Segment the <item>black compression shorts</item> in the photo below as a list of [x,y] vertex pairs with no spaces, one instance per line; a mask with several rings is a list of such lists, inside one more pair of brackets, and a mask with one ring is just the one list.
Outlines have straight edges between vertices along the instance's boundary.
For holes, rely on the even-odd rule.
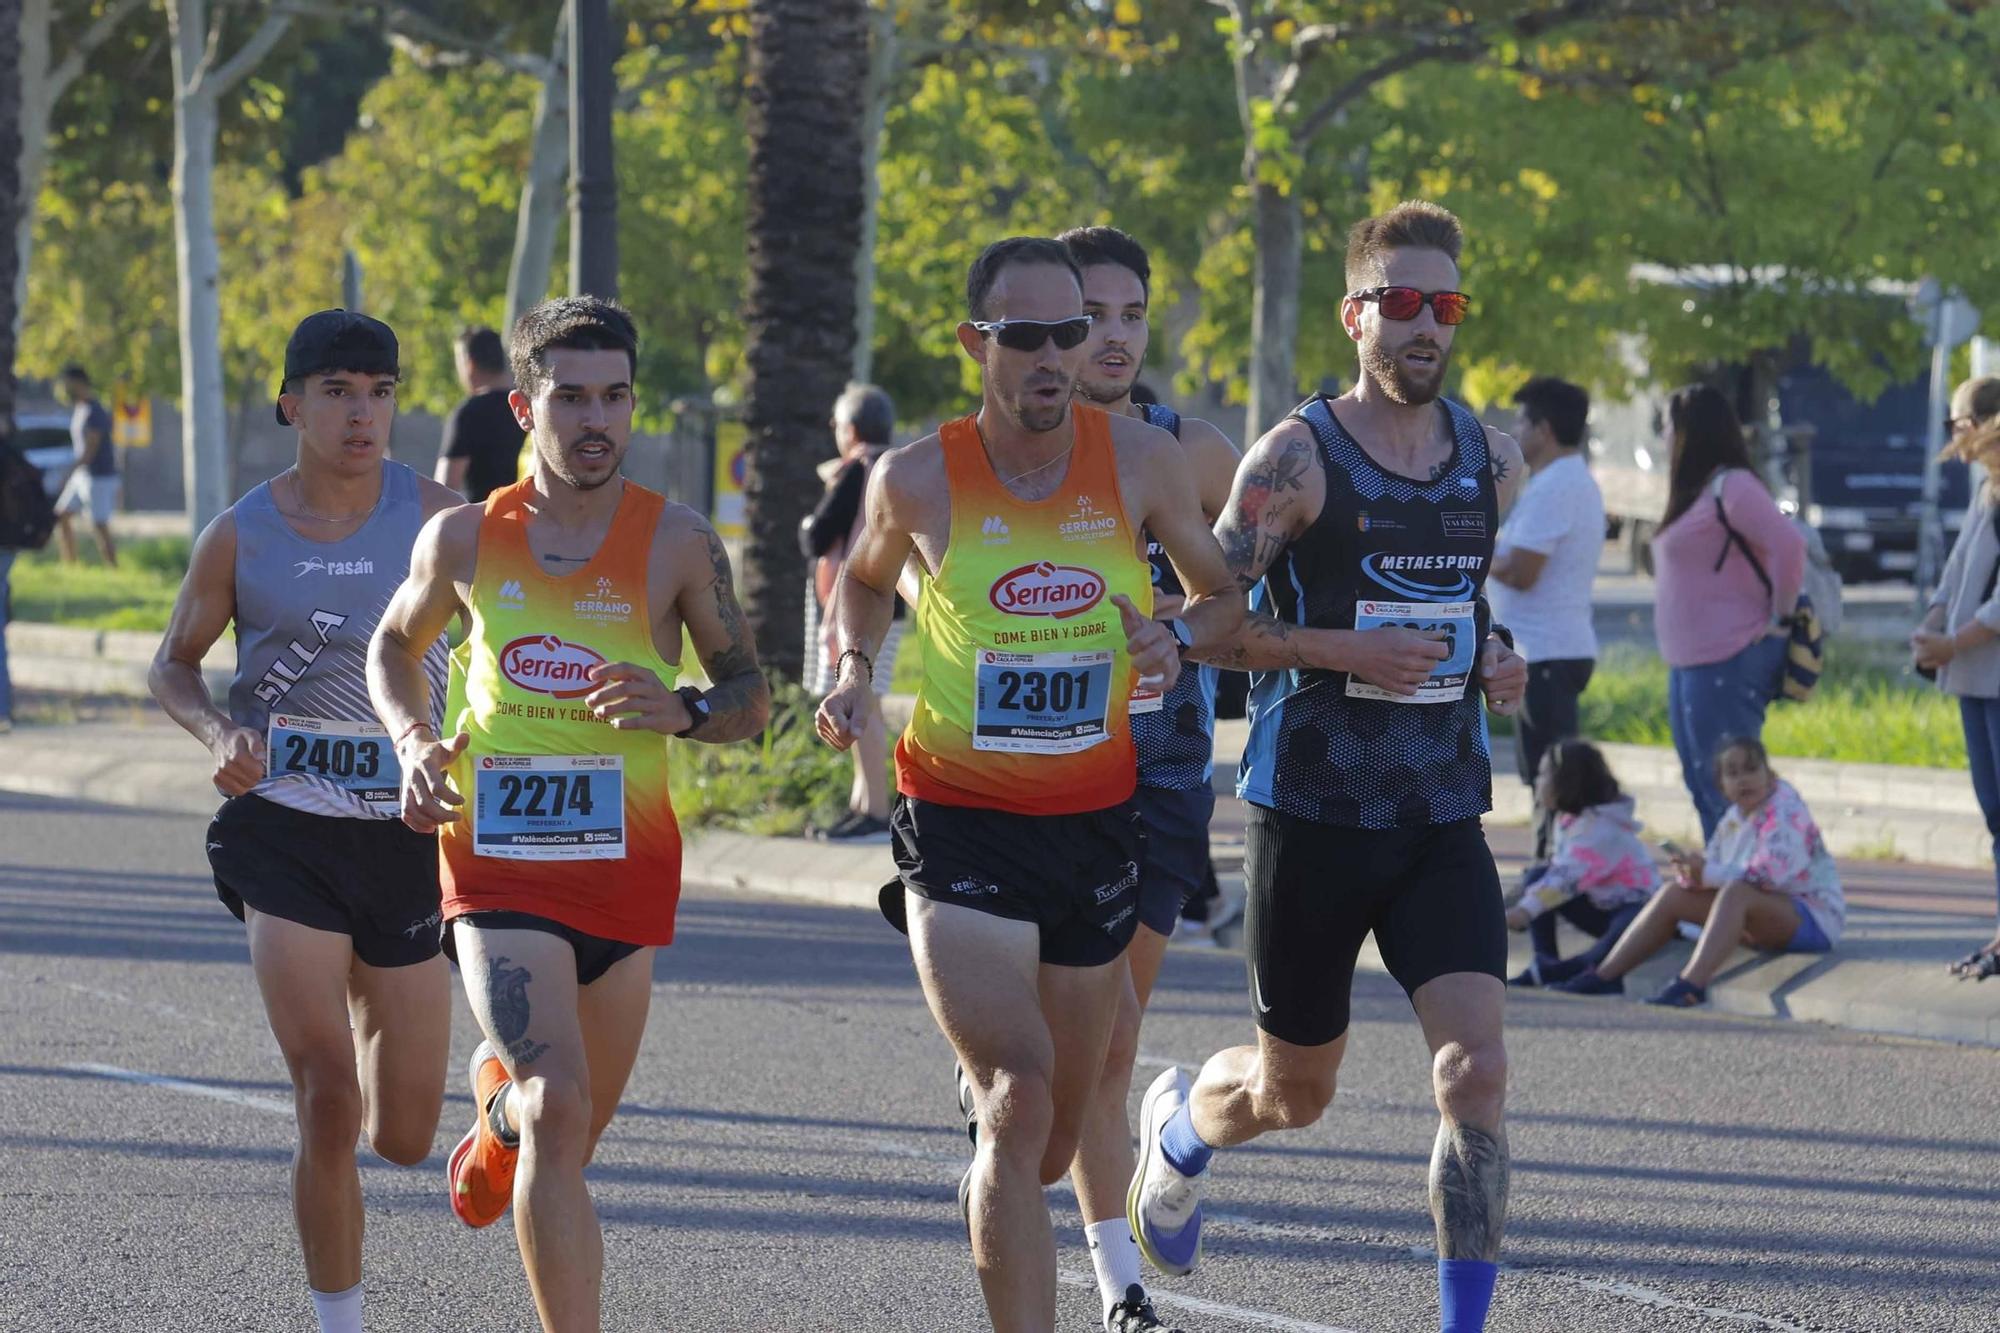
[[1478,973],[1504,979],[1507,956],[1506,927],[1498,872],[1478,819],[1403,829],[1365,830],[1325,824],[1252,805],[1245,844],[1246,907],[1245,932],[1255,1021],[1262,1030],[1293,1045],[1316,1046],[1332,1042],[1348,1030],[1352,981],[1360,949],[1371,930],[1386,967],[1408,995],[1435,978],[1453,973]]

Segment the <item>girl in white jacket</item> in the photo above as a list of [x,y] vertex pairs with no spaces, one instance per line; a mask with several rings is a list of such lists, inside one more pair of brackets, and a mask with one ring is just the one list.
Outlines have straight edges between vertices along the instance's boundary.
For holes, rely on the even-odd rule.
[[[1585,741],[1570,738],[1549,748],[1543,756],[1533,791],[1538,805],[1556,816],[1552,860],[1530,870],[1522,898],[1506,915],[1509,928],[1531,933],[1535,958],[1509,982],[1521,986],[1550,985],[1591,969],[1609,953],[1659,885],[1653,857],[1638,835],[1642,826],[1634,814],[1634,801],[1623,794],[1600,749]],[[1595,946],[1565,961],[1558,952],[1557,920],[1565,920],[1597,939]]]

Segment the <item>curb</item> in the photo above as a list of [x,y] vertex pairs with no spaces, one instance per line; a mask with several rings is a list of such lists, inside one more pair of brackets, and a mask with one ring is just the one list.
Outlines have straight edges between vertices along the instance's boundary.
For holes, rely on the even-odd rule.
[[[102,630],[17,621],[5,626],[12,683],[17,687],[58,693],[150,698],[147,676],[162,635],[149,631]],[[226,693],[235,671],[236,655],[233,638],[220,639],[203,660],[203,675],[212,693]]]
[[[1767,955],[1739,948],[1710,988],[1707,1013],[1807,1021],[1857,1032],[2000,1048],[2000,989],[1982,990],[1947,977],[1942,964],[1880,960],[1844,955]],[[896,875],[887,846],[838,847],[806,840],[709,831],[690,840],[684,849],[683,884],[707,891],[744,892],[877,914],[877,890]],[[1675,976],[1693,949],[1678,941],[1627,975],[1626,1003],[1656,992]],[[1888,932],[1933,930],[1945,936],[1958,930],[1957,918],[1938,918],[1906,925],[1899,914],[1883,913]],[[1530,950],[1524,935],[1510,933],[1509,974],[1526,967]],[[1388,974],[1371,937],[1357,961],[1363,971]],[[1564,949],[1578,949],[1586,940],[1563,927]],[[1224,875],[1225,891],[1241,894],[1241,875]],[[1589,998],[1549,995],[1551,1003],[1591,1003]]]

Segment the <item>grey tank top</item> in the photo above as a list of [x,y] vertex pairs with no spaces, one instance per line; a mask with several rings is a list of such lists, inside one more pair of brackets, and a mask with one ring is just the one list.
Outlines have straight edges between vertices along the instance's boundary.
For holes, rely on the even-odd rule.
[[[382,732],[368,693],[365,668],[369,641],[389,602],[408,574],[411,551],[424,519],[419,479],[409,467],[384,459],[381,497],[375,511],[354,534],[336,543],[302,538],[278,511],[268,482],[259,485],[234,505],[237,672],[229,692],[229,712],[235,723],[267,735],[272,742],[267,776],[253,794],[307,813],[354,818],[394,818],[398,774],[391,739]],[[441,639],[426,655],[424,665],[431,689],[430,716],[435,726],[441,714],[448,669],[448,649]]]

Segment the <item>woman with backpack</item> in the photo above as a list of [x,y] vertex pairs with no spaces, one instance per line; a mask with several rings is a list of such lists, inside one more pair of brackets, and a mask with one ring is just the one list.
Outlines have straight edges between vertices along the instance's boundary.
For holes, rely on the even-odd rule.
[[[2000,378],[1985,376],[1961,383],[1952,399],[1945,456],[1985,466],[1989,480],[1974,495],[1922,624],[1912,636],[1913,665],[1920,672],[1934,677],[1940,690],[1958,697],[1973,785],[1996,849],[2000,853],[2000,596],[1995,596],[2000,573],[2000,499],[1992,479],[2000,465]],[[1994,939],[1951,967],[1956,975],[1980,979],[2000,973],[2000,932]]]
[[1687,787],[1700,818],[1704,838],[1711,837],[1730,805],[1714,776],[1714,758],[1724,738],[1759,739],[1766,709],[1779,692],[1788,659],[1791,629],[1806,569],[1806,539],[1778,507],[1751,464],[1741,425],[1728,399],[1711,385],[1691,385],[1675,391],[1668,403],[1670,461],[1668,505],[1652,545],[1656,587],[1655,628],[1659,649],[1669,668],[1669,723]]

